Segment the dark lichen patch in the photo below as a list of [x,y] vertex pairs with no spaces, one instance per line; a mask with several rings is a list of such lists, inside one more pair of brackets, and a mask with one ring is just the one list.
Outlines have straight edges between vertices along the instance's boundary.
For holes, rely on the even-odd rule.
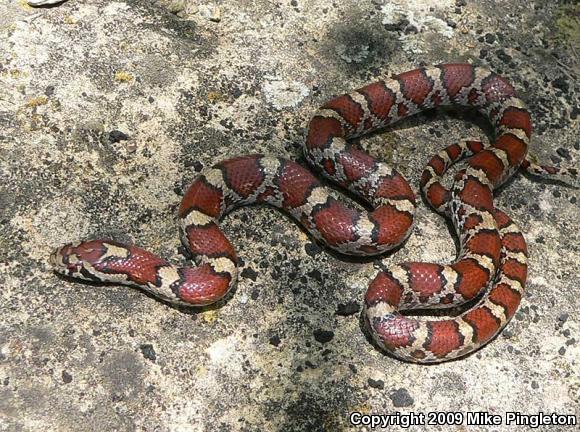
[[[189,57],[192,53],[202,56],[206,56],[211,55],[217,45],[216,43],[216,36],[207,28],[200,28],[193,20],[189,19],[179,18],[170,10],[152,2],[145,2],[137,0],[127,0],[127,2],[136,11],[145,15],[148,19],[141,20],[137,25],[139,30],[146,30],[156,32],[160,32],[164,37],[168,37],[172,39],[174,48],[176,53],[185,58]],[[155,51],[152,46],[150,50]],[[136,34],[140,34],[137,30]]]
[[4,226],[7,225],[14,211],[13,207],[16,201],[14,195],[14,194],[8,192],[5,188],[0,186],[0,226]]
[[102,362],[99,368],[99,374],[103,380],[103,384],[107,390],[109,394],[118,398],[133,397],[143,392],[145,388],[145,370],[139,354],[129,351],[113,351],[109,353],[103,353]]
[[391,400],[394,407],[396,408],[405,407],[409,407],[414,404],[414,400],[411,396],[406,388],[400,388],[392,392],[391,392],[389,396]]
[[[224,143],[228,142],[235,146],[240,142],[250,142],[254,143],[268,141],[271,137],[271,133],[264,134],[264,129],[268,130],[278,122],[274,118],[273,113],[269,113],[266,107],[258,107],[252,104],[238,113],[240,118],[230,117],[224,117],[221,111],[237,103],[238,98],[261,98],[260,82],[263,78],[263,72],[251,65],[243,65],[237,70],[233,78],[225,75],[216,69],[210,69],[200,74],[201,84],[195,89],[182,88],[176,108],[181,121],[179,125],[170,129],[172,137],[186,147],[186,157],[217,148],[223,147]],[[241,121],[248,124],[248,128],[241,128],[237,125]],[[209,125],[219,123],[219,129]],[[219,137],[214,141],[207,137]]]
[[580,44],[580,5],[576,4],[562,4],[558,9],[555,18],[554,25],[557,31],[557,33],[553,35],[555,41],[566,44],[571,47],[578,47]]
[[383,65],[386,60],[392,57],[394,52],[401,47],[397,36],[383,29],[369,26],[362,17],[355,15],[352,19],[334,27],[330,30],[323,42],[325,46],[323,53],[328,57],[327,62],[336,64],[337,69],[342,70],[347,74],[357,70],[366,75],[369,70]]
[[38,352],[44,349],[49,348],[52,346],[56,339],[56,336],[51,328],[38,326],[40,327],[35,327],[29,328],[28,333],[30,336],[30,341],[32,349]]
[[248,278],[252,280],[252,281],[256,281],[258,274],[254,269],[250,267],[247,267],[243,269],[240,275],[244,278]]

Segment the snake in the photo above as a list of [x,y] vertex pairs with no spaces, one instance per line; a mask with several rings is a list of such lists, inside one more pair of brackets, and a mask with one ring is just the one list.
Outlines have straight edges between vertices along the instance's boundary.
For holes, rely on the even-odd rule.
[[[418,363],[437,363],[465,356],[480,348],[501,331],[515,313],[524,291],[527,268],[527,251],[524,237],[513,221],[493,204],[493,192],[519,169],[561,180],[578,177],[575,170],[537,165],[527,156],[532,130],[530,113],[508,80],[486,68],[467,64],[442,64],[422,67],[386,78],[330,100],[320,107],[311,118],[303,147],[305,158],[314,171],[359,197],[371,210],[355,210],[333,196],[316,174],[296,162],[280,157],[258,154],[235,157],[203,169],[185,192],[178,211],[181,240],[193,257],[194,265],[179,267],[143,248],[106,239],[90,240],[66,244],[53,251],[50,260],[56,272],[77,279],[135,286],[173,305],[206,306],[226,299],[238,279],[237,256],[234,248],[218,224],[222,217],[238,207],[253,204],[266,204],[280,209],[303,226],[314,239],[341,254],[356,256],[379,256],[402,245],[413,230],[416,202],[414,192],[404,177],[395,169],[365,152],[358,146],[357,139],[421,112],[442,106],[473,108],[486,117],[493,127],[493,140],[488,144],[473,140],[448,146],[429,161],[421,177],[421,189],[427,201],[438,212],[451,219],[460,243],[458,256],[453,263],[405,262],[387,266],[378,265],[364,298],[364,329],[378,349],[401,360]],[[447,309],[462,305],[470,307],[459,316],[424,320],[402,313],[419,309]],[[465,158],[466,167],[456,172],[449,190],[442,185],[441,177],[451,165]]]

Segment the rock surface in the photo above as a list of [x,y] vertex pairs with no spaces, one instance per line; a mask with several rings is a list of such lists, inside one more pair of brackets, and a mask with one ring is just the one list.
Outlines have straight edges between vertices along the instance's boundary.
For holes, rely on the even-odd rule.
[[[217,2],[71,0],[52,8],[32,9],[22,0],[0,3],[0,343],[0,431],[60,430],[333,431],[349,429],[349,413],[466,411],[580,414],[579,222],[576,190],[518,175],[497,193],[497,206],[506,210],[525,232],[531,254],[528,290],[517,315],[502,335],[476,354],[456,362],[429,367],[401,363],[376,351],[359,329],[359,307],[374,263],[346,261],[321,249],[285,216],[268,208],[240,209],[222,223],[239,252],[242,276],[232,297],[224,305],[199,311],[172,308],[131,288],[78,284],[53,275],[46,259],[53,248],[66,241],[103,236],[137,243],[179,262],[176,210],[184,189],[201,168],[233,155],[264,152],[301,160],[300,148],[309,117],[323,101],[375,79],[425,64],[456,61],[485,65],[507,76],[530,106],[537,130],[531,150],[542,159],[570,166],[577,164],[579,147],[578,102],[578,8],[565,2],[513,2],[407,1],[386,2],[276,0]],[[372,154],[394,164],[416,186],[423,165],[438,149],[467,136],[485,136],[490,130],[477,115],[447,111],[413,118],[361,142]],[[403,248],[383,260],[385,264],[411,259],[445,262],[453,258],[454,244],[444,221],[421,204],[415,230]],[[528,430],[504,425],[485,430]],[[449,430],[441,425],[426,430]]]

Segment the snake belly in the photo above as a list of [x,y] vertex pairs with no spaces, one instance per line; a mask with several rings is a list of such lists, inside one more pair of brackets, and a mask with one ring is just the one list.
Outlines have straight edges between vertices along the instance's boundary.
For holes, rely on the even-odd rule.
[[[444,105],[473,107],[487,117],[494,129],[494,142],[467,159],[467,168],[457,173],[451,190],[433,194],[432,205],[442,208],[452,219],[462,245],[457,260],[449,265],[415,262],[397,264],[377,273],[365,297],[365,315],[371,335],[379,347],[403,359],[418,362],[434,362],[448,360],[472,351],[490,339],[481,320],[492,315],[503,327],[499,309],[512,310],[515,306],[489,291],[483,301],[497,301],[492,308],[488,303],[476,305],[478,312],[458,323],[420,325],[397,314],[400,309],[447,308],[473,299],[492,283],[496,287],[513,262],[513,253],[526,254],[523,238],[507,216],[494,208],[492,191],[512,175],[525,160],[531,129],[530,114],[510,84],[502,77],[486,69],[466,64],[445,64],[415,69],[369,85],[331,100],[317,111],[310,122],[304,150],[307,160],[323,175],[359,196],[373,208],[371,212],[353,210],[334,199],[311,172],[292,161],[270,156],[252,155],[226,160],[202,171],[185,194],[179,210],[182,241],[196,259],[196,266],[178,267],[143,249],[109,240],[96,240],[66,245],[53,252],[51,260],[57,272],[76,278],[137,286],[170,303],[198,306],[208,305],[225,297],[237,280],[236,251],[218,225],[219,218],[239,206],[264,203],[280,208],[301,224],[316,239],[338,252],[351,255],[378,255],[399,246],[411,232],[415,207],[415,197],[407,181],[397,171],[372,157],[353,144],[352,139],[368,134],[422,111]],[[425,187],[439,188],[437,172],[427,170],[423,178]]]

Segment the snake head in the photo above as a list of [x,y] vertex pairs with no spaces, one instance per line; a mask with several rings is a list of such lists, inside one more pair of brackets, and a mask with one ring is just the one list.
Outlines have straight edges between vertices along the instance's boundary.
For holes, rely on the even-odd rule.
[[83,261],[78,256],[76,252],[76,244],[67,244],[55,250],[50,256],[49,261],[55,272],[66,276],[75,277],[82,277]]
[[95,266],[98,266],[103,255],[103,245],[102,241],[88,241],[80,243],[73,243],[67,244],[55,250],[50,256],[49,261],[53,267],[55,272],[70,277],[87,280],[100,280],[96,275],[96,271]]

